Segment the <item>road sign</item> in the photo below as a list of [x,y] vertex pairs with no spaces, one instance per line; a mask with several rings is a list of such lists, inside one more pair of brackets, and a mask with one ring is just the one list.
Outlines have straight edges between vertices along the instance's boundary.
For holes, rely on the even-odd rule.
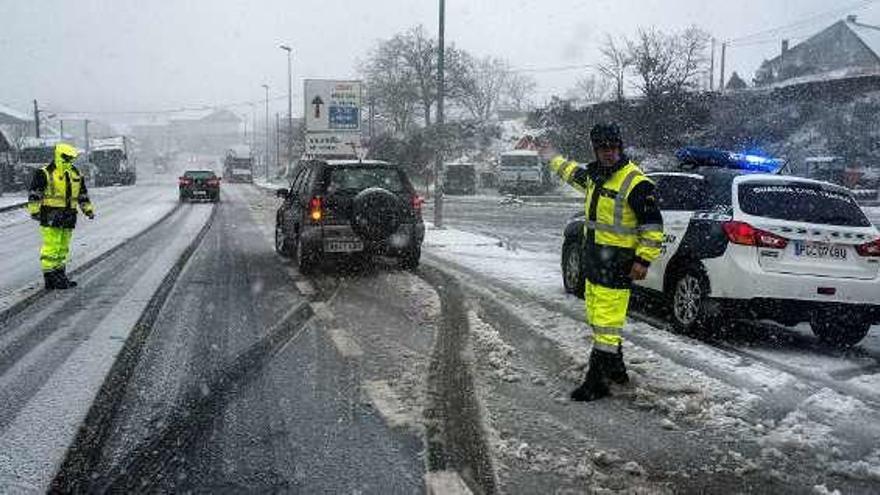
[[360,141],[360,134],[348,132],[307,132],[305,138],[305,154],[312,155],[356,156],[359,151]]
[[345,132],[361,133],[361,123],[362,81],[323,80],[307,79],[304,83],[305,107],[304,112],[306,129],[306,133],[317,133],[328,132],[332,133]]

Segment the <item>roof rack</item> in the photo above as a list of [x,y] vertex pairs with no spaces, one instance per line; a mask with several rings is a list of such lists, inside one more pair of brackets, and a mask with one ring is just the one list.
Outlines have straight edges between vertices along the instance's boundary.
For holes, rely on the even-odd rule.
[[678,150],[676,155],[682,169],[694,169],[700,167],[709,167],[722,168],[746,172],[778,174],[782,172],[786,163],[781,159],[767,157],[758,155],[734,152],[712,148],[686,147]]

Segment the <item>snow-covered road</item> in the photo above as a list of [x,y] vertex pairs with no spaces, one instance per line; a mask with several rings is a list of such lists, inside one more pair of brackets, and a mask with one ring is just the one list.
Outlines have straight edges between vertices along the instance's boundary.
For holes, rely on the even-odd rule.
[[[668,332],[662,314],[637,305],[639,316],[626,327],[627,356],[637,377],[634,396],[665,415],[670,427],[696,432],[711,429],[729,438],[736,454],[718,457],[720,465],[739,459],[739,469],[767,469],[782,485],[827,486],[858,492],[880,481],[880,379],[880,328],[876,327],[857,348],[841,352],[822,346],[805,327],[791,329],[765,324],[742,324],[727,338],[700,340]],[[583,323],[583,302],[563,293],[559,257],[560,237],[550,238],[556,220],[543,216],[542,206],[504,205],[494,202],[467,201],[456,205],[451,199],[446,222],[460,229],[429,230],[424,248],[430,260],[468,280],[476,294],[485,292],[489,300],[500,301],[533,332],[556,346],[573,369],[586,363],[587,331]],[[523,351],[506,323],[495,327],[501,341],[495,357]],[[571,387],[579,377],[573,373],[566,375]],[[876,220],[878,211],[866,210]],[[517,449],[502,441],[501,447]]]
[[[177,205],[177,188],[173,181],[162,181],[145,183],[127,187],[94,188],[90,193],[96,212],[96,218],[92,222],[81,215],[71,245],[71,268],[75,269],[137,234],[161,218]],[[25,210],[20,209],[0,213],[0,299],[0,311],[43,286],[39,263],[40,236],[37,224],[30,219]]]

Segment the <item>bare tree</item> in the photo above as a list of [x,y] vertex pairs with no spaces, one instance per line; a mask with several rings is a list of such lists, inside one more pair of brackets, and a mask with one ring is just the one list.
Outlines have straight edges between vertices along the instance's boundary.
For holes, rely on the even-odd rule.
[[676,94],[692,89],[697,85],[699,76],[705,68],[707,61],[706,51],[710,36],[704,31],[696,27],[691,27],[680,33],[664,33],[653,28],[639,31],[636,39],[627,41],[628,56],[632,62],[632,68],[637,77],[636,86],[650,102],[663,95]]
[[[618,101],[624,101],[624,85],[628,68],[632,65],[633,61],[628,50],[623,46],[615,42],[611,35],[606,35],[606,39],[600,49],[603,60],[597,67],[600,72],[604,77],[613,82],[615,90],[615,96]],[[624,45],[628,43],[624,39]]]
[[370,53],[366,62],[361,65],[364,72],[370,97],[379,110],[392,124],[394,132],[399,135],[406,133],[414,122],[416,108],[419,102],[419,90],[416,77],[412,68],[407,61],[406,44],[400,35],[393,38],[379,43]]
[[510,79],[510,72],[508,64],[503,60],[489,56],[478,59],[466,54],[463,58],[464,70],[461,75],[460,79],[457,83],[460,89],[456,99],[461,106],[476,120],[483,122],[489,121],[496,111]]
[[590,74],[577,80],[574,87],[568,93],[572,98],[586,102],[594,103],[604,101],[612,94],[612,90],[610,80],[605,77],[598,77],[594,74]]
[[531,76],[515,73],[509,73],[502,100],[504,105],[509,108],[518,111],[525,111],[533,106],[532,95],[533,97],[537,85],[536,81]]

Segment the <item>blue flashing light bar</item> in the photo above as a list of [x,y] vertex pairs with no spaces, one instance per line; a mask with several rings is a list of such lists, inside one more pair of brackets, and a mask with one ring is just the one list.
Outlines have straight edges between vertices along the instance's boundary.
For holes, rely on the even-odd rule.
[[760,173],[778,173],[784,165],[783,160],[751,154],[736,153],[728,151],[709,148],[687,147],[677,150],[676,156],[682,165],[694,167],[703,166],[725,168]]

